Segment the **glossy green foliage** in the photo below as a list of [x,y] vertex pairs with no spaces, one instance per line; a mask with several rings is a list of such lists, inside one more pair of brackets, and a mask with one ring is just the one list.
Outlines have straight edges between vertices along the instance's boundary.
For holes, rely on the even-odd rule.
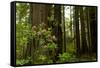
[[16,26],[16,53],[18,53],[17,56],[18,58],[22,58],[23,56],[23,49],[24,51],[27,45],[28,41],[28,40],[32,38],[32,34],[31,25],[27,23],[17,23]]
[[30,58],[29,56],[27,60],[25,59],[17,59],[16,62],[17,65],[24,65],[29,63],[30,62]]
[[29,39],[33,38],[32,37],[32,29],[31,31],[32,27],[31,29],[31,23],[30,25],[28,19],[29,21],[29,4],[23,3],[16,3],[16,60],[17,58],[16,63],[18,65],[23,65],[29,62],[29,60],[25,59],[24,58],[25,51],[27,47],[27,45],[29,41]]
[[30,60],[26,60],[22,59],[23,60],[19,59],[21,60],[17,60],[16,63],[18,65],[23,65],[28,63],[29,61]]
[[63,54],[59,54],[58,58],[59,56],[59,59],[58,63],[62,63],[69,62],[75,61],[72,59],[75,59],[75,55],[74,55],[70,53],[61,53]]

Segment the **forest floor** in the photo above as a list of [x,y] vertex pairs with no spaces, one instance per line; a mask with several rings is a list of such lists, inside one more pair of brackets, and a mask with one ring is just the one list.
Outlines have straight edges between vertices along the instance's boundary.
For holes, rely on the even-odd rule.
[[[75,57],[70,61],[67,62],[85,62],[88,61],[86,62],[91,61],[96,61],[97,59],[97,55],[94,53],[90,55],[86,53],[87,54],[79,54],[82,56],[78,57]],[[66,44],[68,44],[66,50],[67,48],[67,53],[72,53],[74,56],[76,53],[76,49],[73,42],[69,43]]]

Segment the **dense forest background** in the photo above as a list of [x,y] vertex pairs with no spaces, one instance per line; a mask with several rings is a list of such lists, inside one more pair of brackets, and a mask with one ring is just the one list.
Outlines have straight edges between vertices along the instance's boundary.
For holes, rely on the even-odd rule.
[[87,61],[96,61],[97,59],[97,7],[93,6],[74,6],[55,4],[39,4],[21,3],[16,3],[16,64],[19,65],[25,65],[40,64],[44,64],[63,63],[76,62]]

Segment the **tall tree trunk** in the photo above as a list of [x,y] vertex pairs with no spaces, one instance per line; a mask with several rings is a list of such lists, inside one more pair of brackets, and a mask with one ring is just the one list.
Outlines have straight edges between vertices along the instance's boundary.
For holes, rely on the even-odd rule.
[[90,55],[91,51],[91,44],[92,46],[91,42],[91,38],[90,25],[90,20],[89,11],[89,7],[86,7],[85,10],[86,24],[87,25],[86,29],[87,27],[87,40],[88,52],[87,51],[88,55]]
[[47,21],[47,16],[48,18],[47,9],[47,5],[39,4],[33,4],[33,26],[36,25],[40,24],[41,23],[45,23],[46,25]]
[[61,5],[55,5],[54,8],[54,21],[55,25],[54,23],[55,27],[55,31],[54,29],[55,33],[55,35],[57,39],[57,49],[56,56],[56,60],[58,60],[57,56],[61,53],[62,53],[62,35],[61,22]]
[[79,26],[79,7],[75,6],[74,9],[74,18],[75,30],[75,35],[76,41],[75,39],[76,45],[77,58],[78,57],[80,56],[80,39]]
[[63,43],[63,52],[66,52],[66,41],[67,43],[66,38],[66,33],[65,28],[66,30],[65,25],[65,8],[63,4],[61,11],[62,11],[62,24],[63,28],[62,29],[62,33],[63,39],[62,37]]
[[81,29],[81,39],[82,43],[81,41],[82,48],[81,46],[81,52],[82,54],[87,52],[87,47],[88,49],[87,45],[86,36],[85,23],[84,14],[83,7],[80,7],[80,17]]
[[91,38],[91,42],[92,46],[91,44],[92,52],[93,53],[97,53],[97,16],[96,11],[97,13],[97,7],[91,7],[93,8],[89,8],[89,12],[90,20],[90,26]]
[[70,26],[71,37],[72,35],[72,12],[71,14],[72,10],[72,6],[70,6],[70,22],[71,28]]
[[[48,20],[47,20],[47,17],[48,17],[48,12],[47,12],[47,5],[43,5],[43,4],[31,4],[31,6],[30,6],[30,13],[32,14],[30,16],[29,22],[31,22],[32,23],[32,28],[33,26],[38,26],[39,24],[44,23],[47,24]],[[39,41],[33,38],[33,39],[30,40],[27,47],[26,50],[27,51],[25,55],[26,57],[24,58],[31,57],[31,59],[30,60],[33,62],[30,62],[30,65],[31,63],[34,63],[35,60],[36,60],[37,57],[34,56],[34,54],[39,45],[38,41],[39,42]],[[34,60],[34,61],[33,60]]]

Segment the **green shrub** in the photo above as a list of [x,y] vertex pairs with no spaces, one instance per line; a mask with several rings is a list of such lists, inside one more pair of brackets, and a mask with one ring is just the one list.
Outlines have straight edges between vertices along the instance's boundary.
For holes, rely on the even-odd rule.
[[30,60],[21,59],[17,59],[16,62],[17,65],[23,65],[28,64]]
[[73,59],[76,57],[72,54],[68,53],[61,53],[63,54],[59,54],[58,58],[59,56],[59,60],[58,63],[61,63],[73,61]]
[[25,60],[16,60],[16,64],[19,65],[23,65],[25,63],[23,61]]
[[24,51],[26,47],[28,42],[30,41],[28,40],[32,38],[32,34],[31,25],[28,23],[22,23],[18,22],[20,23],[16,23],[16,48],[17,58],[20,59],[23,57],[23,49]]
[[16,42],[17,50],[16,48],[17,58],[17,64],[20,65],[26,64],[28,61],[29,60],[24,60],[23,58],[29,42],[29,40],[34,39],[34,46],[36,46],[36,49],[35,47],[33,54],[35,54],[31,56],[31,57],[35,56],[33,57],[37,59],[34,60],[35,63],[35,60],[37,64],[37,62],[40,63],[52,63],[53,61],[49,59],[47,55],[44,56],[43,54],[47,52],[49,52],[49,50],[53,52],[56,47],[57,49],[57,44],[52,41],[56,41],[56,37],[52,34],[52,32],[51,28],[45,28],[45,24],[44,23],[40,24],[37,26],[32,26],[31,24],[27,23],[16,23]]

